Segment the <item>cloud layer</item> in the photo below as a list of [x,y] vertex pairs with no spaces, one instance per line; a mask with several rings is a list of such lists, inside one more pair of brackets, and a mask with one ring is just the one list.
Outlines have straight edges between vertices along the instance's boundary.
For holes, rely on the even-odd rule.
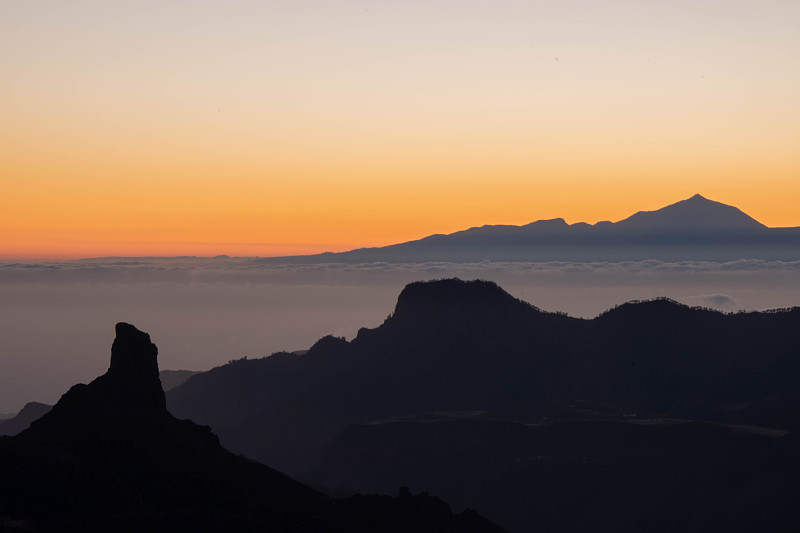
[[546,310],[588,318],[627,300],[666,296],[685,303],[728,311],[766,309],[800,305],[800,263],[746,260],[723,263],[702,262],[540,263],[475,263],[270,265],[239,258],[187,259],[114,259],[45,263],[0,263],[0,338],[4,339],[0,367],[0,412],[14,412],[28,401],[54,402],[73,382],[86,382],[106,370],[115,321],[127,321],[148,332],[159,347],[161,368],[206,369],[242,356],[262,356],[281,350],[305,349],[325,333],[352,338],[360,327],[377,327],[393,309],[398,293],[410,281],[449,277],[492,279],[515,296]]

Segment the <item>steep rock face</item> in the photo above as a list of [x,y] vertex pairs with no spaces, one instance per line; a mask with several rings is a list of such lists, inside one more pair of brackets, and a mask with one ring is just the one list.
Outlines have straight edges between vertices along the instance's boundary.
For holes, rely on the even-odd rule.
[[157,360],[158,349],[150,340],[149,335],[126,323],[117,323],[115,327],[116,337],[112,346],[110,367],[107,374],[109,380],[113,380],[117,386],[123,387],[131,396],[130,400],[139,403],[142,407],[147,406],[154,409],[165,410],[166,406],[165,396],[161,385]]
[[112,345],[110,366],[107,373],[118,376],[122,379],[141,384],[153,382],[159,377],[158,365],[157,361],[158,349],[151,341],[147,333],[140,331],[130,324],[120,322],[115,325],[116,336]]
[[157,359],[158,350],[147,334],[126,323],[118,323],[115,328],[116,336],[112,345],[110,366],[107,372],[88,385],[76,384],[63,396],[50,413],[32,423],[31,428],[34,432],[79,427],[99,429],[111,419],[113,428],[118,418],[146,423],[147,420],[157,420],[167,416],[165,395],[160,383]]

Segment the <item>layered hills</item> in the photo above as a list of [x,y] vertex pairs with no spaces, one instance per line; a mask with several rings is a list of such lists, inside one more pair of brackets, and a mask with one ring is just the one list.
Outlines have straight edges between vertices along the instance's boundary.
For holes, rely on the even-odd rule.
[[229,448],[272,464],[318,487],[389,493],[398,484],[440,495],[455,508],[472,507],[510,531],[585,531],[589,529],[624,531],[749,531],[761,525],[776,532],[800,526],[792,501],[800,495],[800,453],[796,431],[800,426],[800,309],[730,314],[685,306],[666,299],[625,303],[590,321],[542,311],[488,282],[452,279],[409,284],[399,295],[395,311],[376,329],[361,329],[353,341],[324,336],[305,354],[280,353],[261,359],[242,359],[193,377],[167,395],[172,412],[212,426]]
[[499,531],[495,526],[471,512],[454,515],[443,502],[427,495],[412,496],[406,489],[396,498],[377,496],[355,496],[341,500],[332,499],[270,468],[225,450],[210,429],[186,420],[178,420],[167,411],[157,365],[157,349],[148,336],[129,324],[118,323],[108,372],[89,384],[74,385],[53,408],[16,437],[0,437],[0,531],[276,531]]
[[768,228],[737,208],[707,199],[699,194],[654,211],[642,211],[617,222],[580,223],[569,224],[562,218],[536,221],[522,226],[506,225],[485,225],[445,235],[437,234],[416,240],[378,248],[362,248],[345,252],[261,259],[271,263],[316,263],[339,262],[349,263],[384,262],[413,263],[418,262],[543,261],[617,261],[654,259],[671,261],[686,260],[729,261],[739,259],[800,260],[800,228]]
[[330,336],[321,339],[304,355],[280,353],[261,359],[237,361],[191,378],[167,395],[171,412],[211,426],[231,449],[289,471],[308,469],[321,451],[347,424],[436,411],[502,411],[535,404],[554,404],[577,401],[635,412],[666,413],[673,416],[792,429],[800,423],[800,397],[796,385],[800,377],[800,308],[781,311],[727,314],[705,309],[694,309],[666,299],[623,304],[590,321],[542,311],[513,297],[491,282],[450,280],[409,284],[399,296],[395,311],[376,329],[361,329],[351,342]]

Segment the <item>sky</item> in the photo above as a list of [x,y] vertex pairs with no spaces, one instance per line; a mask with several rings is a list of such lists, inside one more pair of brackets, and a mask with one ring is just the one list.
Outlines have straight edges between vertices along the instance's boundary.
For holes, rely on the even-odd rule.
[[105,256],[265,256],[336,251],[389,244],[485,224],[519,224],[561,216],[571,223],[622,219],[639,210],[652,210],[697,194],[735,206],[769,226],[800,226],[800,2],[793,0],[561,0],[227,1],[1,0],[0,11],[0,259],[62,259]]

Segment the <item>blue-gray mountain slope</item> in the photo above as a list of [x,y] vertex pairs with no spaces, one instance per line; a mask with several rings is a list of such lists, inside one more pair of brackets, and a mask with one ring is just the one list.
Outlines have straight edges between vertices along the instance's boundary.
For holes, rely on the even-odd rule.
[[506,261],[534,262],[539,261],[620,261],[653,259],[669,261],[691,260],[726,261],[741,259],[800,260],[800,228],[769,228],[736,208],[697,195],[655,211],[642,211],[616,223],[608,222],[567,224],[563,219],[541,220],[522,226],[500,225],[476,227],[446,235],[436,234],[418,240],[377,248],[362,248],[347,252],[260,259],[265,262],[280,263],[455,262]]

